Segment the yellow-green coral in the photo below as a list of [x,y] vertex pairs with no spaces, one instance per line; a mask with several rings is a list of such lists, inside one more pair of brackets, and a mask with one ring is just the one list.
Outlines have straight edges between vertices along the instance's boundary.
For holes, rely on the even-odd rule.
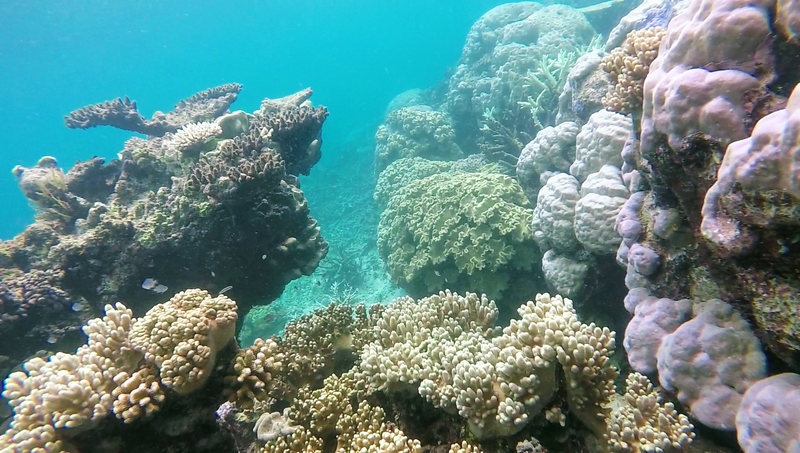
[[513,272],[530,270],[538,252],[530,228],[532,213],[526,198],[516,181],[507,176],[489,173],[442,173],[412,182],[391,199],[380,220],[378,246],[394,281],[416,295],[440,290],[446,287],[459,291],[474,291],[486,293],[490,298],[499,299],[506,288]]
[[599,67],[607,73],[612,85],[602,100],[604,106],[610,110],[625,113],[642,110],[644,81],[649,71],[649,66],[657,56],[660,43],[667,31],[662,27],[655,27],[647,29],[631,31],[622,46],[613,50],[602,59]]
[[402,108],[391,113],[387,116],[386,123],[379,127],[375,137],[377,143],[375,155],[376,161],[376,170],[381,171],[392,162],[400,158],[418,156],[431,159],[454,160],[462,157],[462,152],[455,142],[455,134],[447,119],[443,113],[437,111],[418,108]]

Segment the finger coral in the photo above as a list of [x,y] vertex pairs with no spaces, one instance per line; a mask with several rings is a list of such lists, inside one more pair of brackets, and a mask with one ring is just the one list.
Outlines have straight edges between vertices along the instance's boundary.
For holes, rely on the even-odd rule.
[[136,324],[130,334],[131,344],[137,349],[145,352],[145,359],[158,367],[161,381],[165,385],[180,393],[190,392],[200,387],[208,377],[215,362],[216,353],[228,343],[233,337],[237,315],[235,302],[222,295],[213,298],[204,290],[188,290],[177,294],[166,303],[156,305],[142,318]]
[[615,48],[601,60],[600,68],[606,72],[611,82],[611,87],[602,100],[604,107],[610,110],[622,113],[630,113],[642,110],[644,80],[649,72],[649,66],[658,55],[658,48],[667,31],[662,27],[653,27],[630,32],[621,47]]

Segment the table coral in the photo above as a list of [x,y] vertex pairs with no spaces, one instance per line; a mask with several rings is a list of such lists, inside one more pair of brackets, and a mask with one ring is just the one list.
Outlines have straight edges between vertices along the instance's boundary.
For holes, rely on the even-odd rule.
[[416,295],[448,287],[482,291],[498,299],[507,287],[513,275],[529,273],[537,252],[530,230],[531,213],[527,200],[518,184],[507,176],[489,173],[442,173],[412,182],[391,199],[380,219],[378,241],[379,251],[386,262],[393,280]]

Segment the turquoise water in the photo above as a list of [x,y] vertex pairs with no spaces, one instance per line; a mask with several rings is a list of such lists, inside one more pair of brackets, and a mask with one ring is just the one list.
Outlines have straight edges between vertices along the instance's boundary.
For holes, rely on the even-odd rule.
[[206,88],[236,81],[245,86],[233,108],[255,110],[263,97],[280,97],[310,86],[315,90],[313,102],[329,107],[331,114],[324,128],[323,160],[311,173],[323,185],[325,165],[347,165],[348,160],[336,156],[349,151],[345,144],[356,135],[372,135],[390,99],[406,89],[432,87],[458,60],[468,29],[482,14],[503,1],[411,0],[400,2],[358,0],[338,1],[241,1],[233,3],[176,1],[167,2],[57,1],[5,1],[0,4],[0,133],[4,138],[0,154],[0,169],[7,172],[0,179],[1,239],[11,238],[33,220],[33,214],[10,172],[15,165],[32,166],[42,155],[53,155],[66,171],[76,161],[96,156],[114,158],[131,133],[106,127],[87,130],[70,130],[63,125],[63,116],[76,108],[126,95],[137,102],[140,112],[149,118],[155,110],[170,111],[176,102]]

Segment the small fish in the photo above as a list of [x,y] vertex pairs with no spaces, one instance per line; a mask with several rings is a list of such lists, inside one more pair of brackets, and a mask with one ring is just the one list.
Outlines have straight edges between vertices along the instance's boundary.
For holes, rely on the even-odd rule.
[[299,293],[299,289],[298,287],[294,287],[294,292]]
[[146,278],[142,283],[141,287],[146,290],[150,290],[156,293],[161,294],[167,291],[168,287],[164,285],[158,283],[158,281],[152,278]]
[[262,260],[265,260],[267,256],[266,254],[265,254],[261,256]]
[[221,295],[230,290],[234,287],[230,285],[223,288],[219,291],[218,295]]
[[215,272],[213,271],[211,271],[211,275],[212,277],[216,277]]
[[441,275],[439,271],[438,270],[434,270],[435,275],[439,277],[441,277]]
[[79,302],[76,302],[72,304],[71,309],[76,312],[80,312],[81,311],[85,308],[83,304]]
[[318,280],[316,280],[315,284],[317,285],[315,286],[321,287],[322,285],[322,283]]
[[155,279],[151,278],[146,278],[143,282],[141,286],[143,289],[147,290],[151,290],[156,287],[158,283]]

